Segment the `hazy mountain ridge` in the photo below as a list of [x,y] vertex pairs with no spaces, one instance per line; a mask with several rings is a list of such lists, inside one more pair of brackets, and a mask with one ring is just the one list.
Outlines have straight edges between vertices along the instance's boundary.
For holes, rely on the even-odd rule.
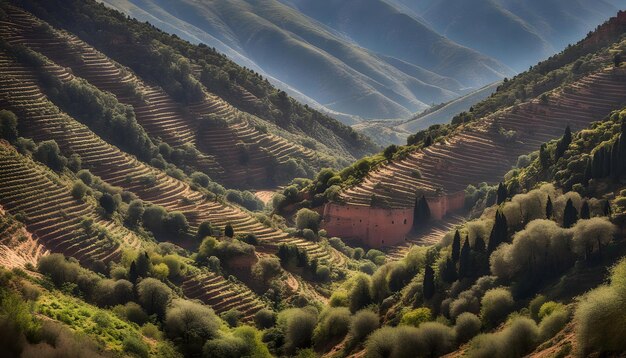
[[619,8],[626,9],[626,2],[617,0],[611,1],[600,0],[591,2],[580,0],[571,1],[555,0],[542,1],[498,0],[430,0],[417,2],[408,0],[387,0],[392,3],[426,22],[441,34],[456,42],[474,49],[499,60],[518,71],[521,71],[581,38],[608,17],[614,15]]
[[[229,49],[226,53],[235,52],[254,62],[261,72],[291,87],[329,110],[367,118],[406,118],[412,113],[422,111],[432,104],[450,100],[464,93],[466,87],[481,86],[511,73],[506,67],[469,49],[456,45],[405,15],[399,13],[386,3],[378,2],[389,16],[386,21],[398,16],[408,23],[404,31],[419,27],[437,47],[429,53],[429,68],[405,55],[401,56],[365,46],[340,35],[341,31],[325,25],[278,1],[263,2],[245,1],[219,1],[210,3],[195,3],[183,0],[174,2],[107,0],[106,3],[134,16],[143,12],[142,19],[150,20],[146,13],[180,29],[188,27],[206,32],[208,40],[223,42]],[[193,34],[198,40],[204,37]]]

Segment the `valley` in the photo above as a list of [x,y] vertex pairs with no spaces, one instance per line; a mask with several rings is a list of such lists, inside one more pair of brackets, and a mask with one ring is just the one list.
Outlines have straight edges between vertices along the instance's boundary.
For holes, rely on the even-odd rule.
[[[493,1],[479,2],[377,0],[181,1],[0,0],[0,352],[8,357],[368,357],[544,357],[619,356],[624,354],[626,245],[626,16],[619,1],[602,0],[592,8],[586,3]],[[462,32],[470,18],[481,18],[488,26]],[[570,21],[571,29],[561,30],[563,18]],[[504,42],[505,31],[515,38]]]

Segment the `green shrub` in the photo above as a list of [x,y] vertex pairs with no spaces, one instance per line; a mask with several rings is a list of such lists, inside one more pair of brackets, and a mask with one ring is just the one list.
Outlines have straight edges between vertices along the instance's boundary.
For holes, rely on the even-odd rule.
[[161,317],[165,315],[166,308],[172,298],[172,292],[170,288],[160,281],[153,278],[145,278],[137,285],[138,301],[145,310],[150,314],[156,314]]
[[223,313],[219,316],[231,327],[238,327],[243,316],[241,312],[236,309],[231,309]]
[[481,328],[481,322],[479,318],[475,315],[469,312],[465,312],[456,317],[456,323],[454,328],[456,333],[457,343],[461,344],[468,341],[479,333]]
[[474,338],[470,343],[470,348],[468,355],[474,357],[483,357],[506,358],[523,357],[534,349],[539,341],[539,330],[535,322],[531,319],[524,317],[516,317],[505,329],[499,332],[490,334],[482,334]]
[[17,140],[18,136],[18,128],[17,130],[18,119],[16,115],[12,112],[7,110],[0,110],[0,138],[7,140],[8,142],[13,143]]
[[425,307],[420,307],[422,308],[417,308],[403,314],[401,319],[400,324],[412,326],[417,327],[421,324],[428,321],[432,320],[432,315],[430,309]]
[[542,341],[546,341],[554,336],[565,327],[569,320],[569,314],[568,310],[564,307],[553,311],[548,315],[542,318],[539,328],[540,336]]
[[321,219],[320,215],[316,212],[305,208],[303,208],[297,211],[295,222],[296,220],[296,227],[301,230],[308,229],[313,230],[311,231],[317,232],[319,228],[319,224]]
[[512,312],[514,305],[514,301],[510,292],[504,288],[495,288],[487,291],[481,301],[481,310],[480,312],[483,323],[486,327],[494,328],[506,318],[510,312]]
[[40,142],[34,153],[35,159],[42,163],[46,165],[53,170],[57,172],[61,171],[65,168],[67,164],[67,160],[61,153],[59,148],[57,144],[54,140]]
[[149,356],[149,347],[139,338],[135,336],[128,336],[123,342],[123,346],[124,352],[128,353],[134,356],[145,358]]
[[286,351],[292,353],[301,348],[305,348],[311,346],[313,332],[315,328],[317,320],[316,314],[312,313],[309,309],[290,309],[280,312],[278,318],[279,325],[283,328],[285,339],[285,345]]
[[276,315],[273,311],[264,308],[260,310],[255,314],[254,319],[255,324],[257,328],[262,329],[266,329],[270,328],[274,326],[276,321]]
[[167,311],[164,322],[164,329],[170,339],[182,346],[185,351],[189,354],[194,354],[200,352],[204,343],[208,339],[215,338],[220,325],[219,320],[211,308],[198,303],[182,299],[174,299]]
[[355,313],[352,317],[350,325],[350,334],[353,341],[358,342],[362,341],[379,327],[379,318],[377,314],[371,311],[367,310],[362,310]]
[[350,327],[350,319],[351,313],[346,307],[340,307],[332,308],[332,307],[324,310],[321,314],[317,325],[313,333],[313,341],[316,347],[322,348],[326,348],[330,345],[334,345],[343,339],[348,332]]
[[83,198],[87,192],[88,188],[83,182],[79,180],[79,181],[75,182],[73,186],[71,191],[71,195],[76,199],[79,200],[83,199]]

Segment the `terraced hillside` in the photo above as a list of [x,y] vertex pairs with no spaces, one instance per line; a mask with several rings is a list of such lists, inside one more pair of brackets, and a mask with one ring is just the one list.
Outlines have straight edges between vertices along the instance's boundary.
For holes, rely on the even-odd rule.
[[[63,152],[76,154],[81,157],[83,166],[106,182],[136,195],[145,202],[163,206],[169,211],[180,211],[186,216],[193,230],[206,220],[222,230],[227,224],[231,224],[237,233],[253,233],[271,250],[281,243],[293,243],[307,250],[310,256],[322,259],[328,258],[328,252],[318,244],[290,237],[284,232],[265,226],[244,211],[217,201],[210,201],[199,192],[192,190],[189,185],[139,161],[106,142],[92,132],[89,128],[62,112],[49,101],[38,85],[35,73],[30,69],[12,60],[8,54],[4,53],[0,57],[0,73],[2,74],[0,94],[0,102],[27,120],[19,121],[24,133],[36,141],[53,139],[58,143]],[[61,73],[60,78],[70,79],[71,75],[58,66],[49,64],[49,73]]]
[[27,266],[35,267],[38,261],[43,256],[50,252],[40,243],[25,229],[23,224],[17,220],[10,214],[5,211],[0,206],[0,265],[9,268],[18,267],[23,268]]
[[245,286],[240,284],[236,285],[226,279],[222,276],[209,272],[205,273],[201,273],[185,279],[180,286],[184,295],[190,298],[197,299],[210,306],[218,313],[222,313],[234,309],[238,310],[242,315],[242,320],[246,322],[251,322],[255,313],[267,306],[260,300],[258,296]]
[[[130,248],[140,246],[140,241],[134,234],[99,216],[92,205],[75,199],[71,196],[69,188],[49,173],[48,169],[19,154],[9,145],[3,143],[0,147],[0,205],[11,214],[23,216],[28,231],[36,241],[31,256],[37,257],[42,249],[37,247],[37,243],[43,244],[46,249],[53,252],[60,252],[73,257],[86,264],[90,264],[97,260],[107,263],[120,258],[121,254],[120,247],[122,243]],[[84,219],[93,219],[94,230],[85,229],[81,224]],[[106,234],[101,234],[97,227],[106,229]]]
[[[464,190],[469,184],[484,182],[494,182],[513,166],[518,156],[538,149],[542,143],[562,135],[566,126],[576,130],[586,127],[590,122],[601,118],[626,101],[626,69],[607,68],[599,72],[586,77],[563,90],[552,92],[542,100],[538,99],[502,110],[479,121],[459,128],[456,133],[445,140],[424,149],[410,153],[406,158],[382,166],[370,173],[360,185],[345,190],[341,195],[341,199],[350,205],[371,205],[373,194],[387,208],[413,208],[416,192],[422,191],[432,195],[445,193],[450,194]],[[422,173],[417,177],[416,172]]]
[[[11,213],[23,216],[26,223],[25,227],[4,211],[0,211],[0,264],[6,267],[23,266],[29,263],[35,267],[39,258],[49,252],[59,252],[77,259],[87,266],[99,259],[105,263],[121,259],[122,249],[137,248],[142,244],[138,237],[115,222],[104,220],[96,213],[94,207],[71,197],[68,187],[54,179],[54,174],[48,173],[46,168],[15,152],[13,148],[4,143],[0,145],[0,205]],[[187,297],[199,299],[211,306],[219,313],[234,308],[244,313],[244,320],[250,320],[253,314],[264,306],[257,296],[245,286],[235,284],[215,274],[192,274],[184,277],[183,292]],[[81,223],[87,218],[94,219],[93,230],[87,231]],[[101,234],[97,227],[106,229],[106,235]]]
[[226,185],[233,187],[263,187],[273,184],[272,167],[286,162],[292,158],[303,161],[315,167],[320,167],[318,153],[278,136],[262,132],[250,122],[251,116],[238,110],[217,96],[204,90],[203,99],[186,107],[177,102],[158,86],[147,84],[128,69],[116,63],[75,36],[54,30],[30,14],[18,8],[7,7],[8,21],[3,22],[0,30],[9,43],[24,45],[42,53],[61,66],[68,68],[74,73],[102,90],[111,92],[123,103],[133,106],[137,120],[151,137],[165,142],[175,148],[190,146],[201,151],[201,155],[194,164],[197,169]]

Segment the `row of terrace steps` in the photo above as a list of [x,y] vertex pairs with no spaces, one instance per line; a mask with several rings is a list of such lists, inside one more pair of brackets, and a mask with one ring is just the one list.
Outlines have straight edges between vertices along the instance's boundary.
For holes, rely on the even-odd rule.
[[68,187],[56,183],[48,177],[47,169],[16,153],[13,149],[6,145],[0,145],[0,204],[9,212],[14,215],[20,213],[25,216],[27,230],[33,234],[36,239],[52,252],[60,252],[70,256],[76,257],[79,261],[88,263],[98,259],[106,262],[117,259],[121,256],[118,242],[111,243],[99,239],[96,232],[87,233],[80,225],[83,218],[92,218],[97,223],[103,223],[97,215],[94,208],[87,204],[75,199],[70,195]]
[[[542,143],[561,136],[567,124],[575,131],[586,127],[593,121],[601,119],[615,109],[626,103],[626,71],[622,69],[607,68],[581,79],[567,90],[552,91],[545,103],[535,100],[497,112],[480,121],[467,125],[445,141],[410,154],[407,158],[387,164],[373,170],[359,185],[346,189],[341,196],[342,200],[354,205],[371,205],[372,194],[386,201],[390,207],[406,208],[414,205],[415,194],[419,190],[430,192],[439,188],[448,193],[460,192],[469,184],[496,181],[511,168],[518,156],[538,149]],[[503,131],[515,131],[511,140],[502,135]],[[415,170],[421,172],[421,179],[414,175]]]
[[467,219],[463,216],[458,214],[450,214],[445,216],[442,220],[432,221],[425,227],[415,233],[410,234],[405,243],[395,246],[387,247],[383,249],[386,254],[387,260],[396,261],[403,259],[408,253],[413,246],[428,246],[436,244],[448,233],[464,222]]
[[[196,123],[187,119],[175,102],[159,88],[145,85],[136,76],[121,70],[119,66],[102,54],[73,35],[69,34],[62,35],[71,46],[59,39],[58,35],[43,34],[34,27],[41,22],[35,16],[16,8],[10,8],[9,13],[14,35],[10,38],[16,42],[25,44],[42,53],[63,66],[70,67],[79,75],[101,89],[114,93],[120,101],[134,106],[138,121],[152,137],[161,138],[173,146],[179,146],[185,144],[195,144]],[[311,160],[315,158],[315,153],[307,148],[292,143],[280,137],[259,132],[254,128],[254,135],[242,132],[240,140],[251,145],[251,159],[244,165],[237,165],[237,161],[233,162],[227,154],[232,151],[233,144],[239,141],[230,142],[226,151],[218,147],[216,152],[208,150],[211,146],[201,146],[206,156],[198,162],[199,169],[206,171],[212,176],[226,184],[238,186],[262,186],[267,184],[267,161],[268,153],[281,163],[293,156]],[[199,115],[212,114],[230,122],[239,111],[213,94],[207,94],[205,100],[190,107]],[[133,84],[143,92],[145,102],[128,95],[128,84]],[[259,100],[248,92],[246,98],[250,100]],[[235,136],[239,136],[238,128],[234,125]],[[74,51],[73,56],[69,56],[68,51]],[[200,140],[205,140],[200,132]],[[225,137],[230,139],[227,132]]]
[[188,297],[193,299],[197,299],[213,308],[216,313],[220,314],[229,310],[235,309],[241,312],[243,322],[252,322],[255,313],[266,307],[256,294],[246,287],[242,285],[236,285],[226,279],[222,276],[211,273],[203,273],[187,277],[181,286],[184,294]]
[[[300,242],[281,231],[268,228],[241,210],[220,203],[207,201],[199,192],[194,191],[186,184],[142,163],[111,145],[105,142],[86,127],[60,111],[39,93],[33,92],[33,88],[38,89],[35,77],[28,69],[11,61],[5,56],[0,61],[0,74],[9,73],[20,74],[18,80],[12,82],[13,76],[3,76],[4,83],[0,95],[10,100],[5,102],[23,118],[29,118],[24,123],[26,134],[37,141],[54,139],[59,145],[64,153],[75,153],[81,156],[83,166],[110,184],[134,193],[144,201],[160,205],[171,211],[181,211],[186,215],[193,229],[206,220],[223,229],[227,223],[231,223],[237,233],[254,233],[258,238],[274,248],[281,243],[293,243],[309,252],[312,257],[326,258],[329,253],[318,245],[307,242]],[[154,184],[145,183],[147,177],[154,177]],[[13,101],[14,97],[19,97],[20,101]],[[22,93],[26,87],[27,93]]]
[[[6,26],[0,27],[13,43],[20,43],[40,52],[62,66],[70,68],[78,75],[84,78],[99,89],[113,93],[120,102],[133,106],[137,120],[151,137],[161,139],[174,147],[189,145],[195,146],[196,136],[196,130],[195,123],[182,113],[180,106],[176,103],[160,88],[146,84],[129,71],[122,70],[122,67],[75,36],[70,34],[49,33],[44,34],[35,27],[41,22],[33,16],[18,9],[13,9],[10,13],[13,23],[6,23],[12,31],[7,31]],[[204,153],[199,160],[198,168],[219,179],[223,174],[223,170],[213,156]],[[138,93],[142,93],[143,98],[139,98],[131,93],[130,87],[135,87]]]

